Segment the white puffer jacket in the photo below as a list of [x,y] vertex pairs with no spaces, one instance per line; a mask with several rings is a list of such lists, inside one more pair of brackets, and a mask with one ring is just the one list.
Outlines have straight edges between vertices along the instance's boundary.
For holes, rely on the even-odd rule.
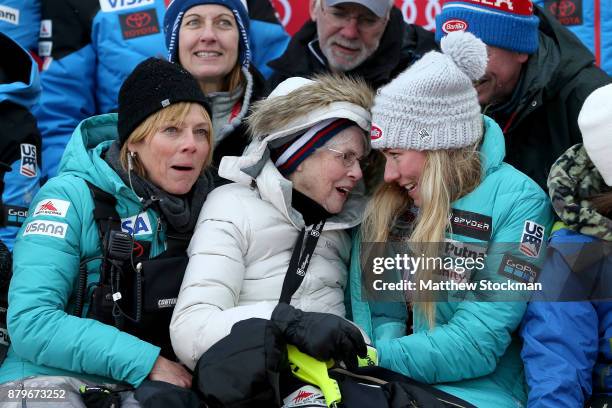
[[[193,369],[201,355],[217,342],[228,334],[235,323],[253,317],[269,319],[280,297],[282,286],[295,243],[304,224],[303,216],[291,206],[292,183],[281,175],[268,157],[267,142],[309,127],[329,117],[347,117],[365,129],[369,129],[369,108],[343,102],[340,109],[328,105],[317,114],[301,120],[288,127],[279,126],[284,130],[254,140],[242,157],[224,157],[219,174],[237,183],[222,186],[209,194],[200,214],[188,252],[190,258],[170,327],[171,340],[176,354],[183,363]],[[348,229],[359,224],[365,204],[362,188],[356,188],[351,193],[341,213],[329,218],[319,239],[303,282],[292,298],[291,305],[305,311],[326,312],[345,316],[344,291],[346,286],[351,243]]]

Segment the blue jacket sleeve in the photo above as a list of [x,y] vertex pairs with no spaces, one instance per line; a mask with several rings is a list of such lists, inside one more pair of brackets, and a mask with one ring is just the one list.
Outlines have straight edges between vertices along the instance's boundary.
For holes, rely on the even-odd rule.
[[250,23],[249,37],[251,42],[252,54],[252,61],[254,65],[267,80],[273,72],[271,68],[267,66],[268,62],[281,56],[290,41],[290,37],[275,14],[275,10],[270,2],[266,0],[248,0]]
[[[524,362],[526,378],[529,388],[528,407],[566,407],[583,406],[592,391],[592,375],[597,357],[598,345],[598,327],[599,321],[596,307],[590,301],[555,302],[559,299],[586,299],[588,293],[582,293],[586,277],[581,278],[572,271],[565,257],[580,249],[582,244],[590,242],[591,238],[563,229],[554,233],[549,244],[549,252],[540,277],[544,289],[542,301],[532,301],[529,305],[522,323],[520,333],[523,339],[522,358]],[[590,284],[586,284],[587,292]]]
[[0,4],[2,15],[0,19],[0,32],[5,33],[27,50],[31,52],[36,51],[39,32],[41,12],[39,0],[2,0]]
[[521,355],[525,365],[525,374],[529,389],[528,400],[528,407],[582,407],[586,399],[591,393],[591,381],[594,364],[597,356],[598,336],[597,325],[598,321],[596,312],[590,302],[532,302],[528,306],[521,329],[521,335],[524,341]]
[[[33,198],[40,188],[40,170],[36,157],[35,145],[23,144],[19,148],[27,150],[21,154],[27,155],[12,163],[11,171],[4,174],[4,190],[2,193],[2,203],[4,214],[3,214],[5,225],[0,228],[0,240],[6,244],[9,249],[13,248],[16,236],[24,220],[27,215],[27,211],[31,203]],[[34,160],[34,162],[29,164],[22,162],[29,159]],[[33,172],[29,172],[28,169],[33,169]]]
[[72,133],[80,121],[96,114],[96,104],[94,95],[95,61],[95,54],[92,45],[88,45],[59,59],[54,59],[42,73],[41,78],[42,91],[39,105],[35,111],[42,136],[43,156],[43,177],[50,178],[56,176],[61,158]]
[[[89,194],[84,183],[76,178],[61,177],[50,180],[40,191],[36,197],[29,217],[19,235],[14,250],[14,272],[9,291],[9,308],[7,320],[13,348],[18,355],[36,364],[72,371],[77,377],[79,373],[92,374],[130,383],[136,387],[148,376],[159,354],[159,348],[113,327],[91,319],[78,317],[69,314],[78,275],[80,261],[100,253],[96,226],[93,222],[91,206],[88,202]],[[53,207],[55,212],[52,216],[48,210],[34,211],[41,204],[46,208]]]
[[48,44],[39,50],[39,55],[45,59],[41,76],[42,93],[35,113],[42,136],[43,152],[42,156],[43,178],[51,178],[57,174],[59,163],[70,136],[80,121],[97,113],[95,90],[96,53],[91,40],[93,17],[100,4],[94,0],[82,0],[78,2],[63,0],[41,0],[42,20],[50,20],[51,35],[47,38],[41,39],[41,43]]

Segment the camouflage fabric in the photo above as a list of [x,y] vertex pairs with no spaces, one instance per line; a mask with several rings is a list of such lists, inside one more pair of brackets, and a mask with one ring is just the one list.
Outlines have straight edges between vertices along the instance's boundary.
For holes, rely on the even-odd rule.
[[610,187],[607,186],[596,168],[589,158],[582,144],[577,144],[566,151],[552,166],[547,183],[554,210],[563,222],[571,229],[586,235],[593,236],[606,241],[612,241],[612,220],[598,213],[589,201],[589,197],[610,191]]

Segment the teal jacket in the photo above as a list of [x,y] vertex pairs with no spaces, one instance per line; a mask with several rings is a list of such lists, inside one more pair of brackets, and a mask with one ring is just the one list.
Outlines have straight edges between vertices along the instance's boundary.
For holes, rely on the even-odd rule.
[[[153,209],[141,214],[141,205],[136,195],[107,164],[101,156],[117,137],[117,114],[108,114],[90,118],[82,122],[74,132],[61,162],[59,175],[49,180],[35,197],[27,219],[18,235],[14,251],[14,272],[9,291],[8,328],[12,343],[6,360],[0,368],[0,382],[41,375],[70,376],[88,379],[97,382],[113,382],[122,381],[137,386],[147,377],[159,354],[159,348],[113,327],[91,319],[76,317],[70,314],[73,309],[80,261],[102,255],[98,227],[93,218],[93,200],[84,179],[118,198],[116,209],[122,220],[122,227],[136,232],[138,239],[151,241],[151,255],[154,256],[164,251],[164,232],[157,232],[157,216]],[[88,262],[88,284],[99,281],[99,261]],[[138,228],[131,224],[139,213]],[[83,315],[87,312],[87,303]]]
[[[520,407],[525,405],[527,399],[518,337],[514,334],[527,307],[524,301],[487,302],[468,300],[453,302],[436,302],[436,326],[430,330],[422,313],[413,313],[413,334],[406,335],[406,307],[404,303],[382,302],[368,302],[361,297],[360,239],[356,239],[353,248],[350,276],[350,297],[353,320],[372,338],[379,353],[380,365],[425,383],[434,384],[439,388],[480,407]],[[540,263],[545,252],[541,245],[532,258],[527,256],[518,248],[528,226],[533,227],[534,223],[541,227],[540,245],[544,243],[554,220],[548,198],[536,183],[510,165],[502,162],[505,154],[504,137],[500,128],[493,120],[484,116],[486,132],[480,149],[484,179],[477,188],[452,204],[453,211],[460,210],[476,213],[475,217],[490,225],[480,228],[487,234],[473,234],[465,229],[446,235],[450,239],[463,242],[481,242],[487,245],[486,267],[478,274],[478,279],[502,282],[508,279],[498,273],[505,252],[531,263]]]

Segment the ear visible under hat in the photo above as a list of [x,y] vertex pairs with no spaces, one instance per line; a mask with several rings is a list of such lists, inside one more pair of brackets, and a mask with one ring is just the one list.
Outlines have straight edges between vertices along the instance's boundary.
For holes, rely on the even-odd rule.
[[597,89],[591,93],[585,101],[578,117],[578,124],[581,131],[584,145],[586,152],[608,186],[612,186],[612,87],[612,83]]

